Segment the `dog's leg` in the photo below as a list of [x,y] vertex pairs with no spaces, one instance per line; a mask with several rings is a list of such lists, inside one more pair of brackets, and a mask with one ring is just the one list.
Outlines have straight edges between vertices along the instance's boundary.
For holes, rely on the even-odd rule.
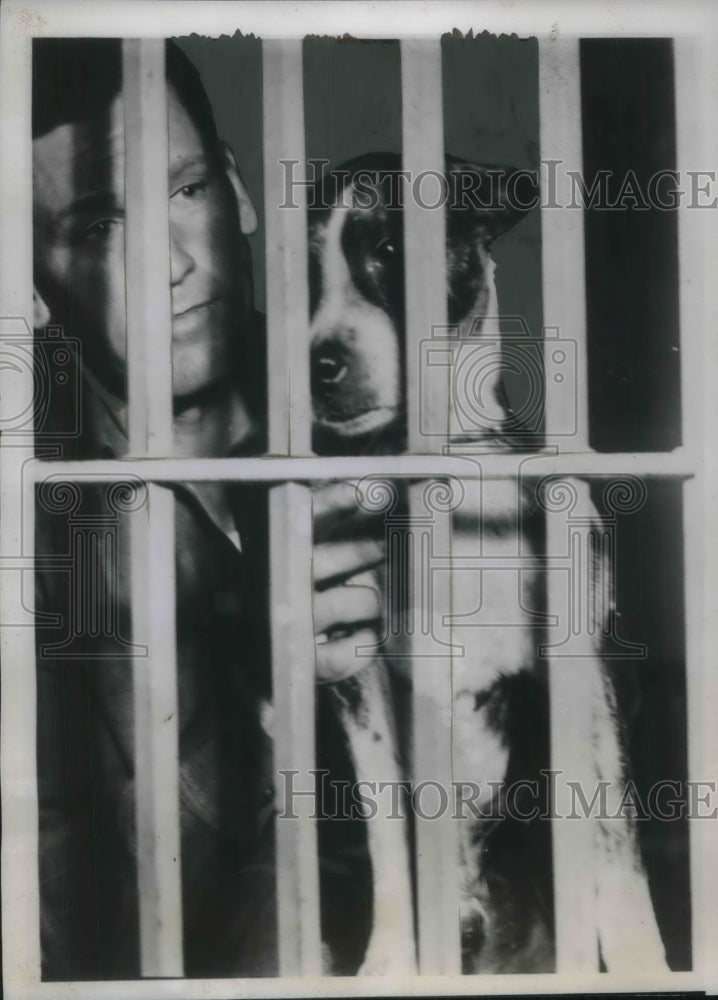
[[[373,877],[373,915],[370,939],[359,975],[401,975],[416,972],[411,881],[406,819],[394,813],[393,793],[376,796],[377,814],[367,817],[367,837]],[[384,666],[377,660],[347,680],[336,683],[330,690],[335,701],[339,718],[346,735],[354,769],[356,781],[389,782],[396,788],[403,778],[396,736],[390,717],[391,699]]]

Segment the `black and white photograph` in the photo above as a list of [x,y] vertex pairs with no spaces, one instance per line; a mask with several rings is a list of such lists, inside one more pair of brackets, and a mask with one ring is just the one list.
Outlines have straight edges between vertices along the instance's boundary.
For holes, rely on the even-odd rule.
[[6,0],[0,35],[0,722],[2,988],[7,1000],[639,993],[718,989],[718,681],[714,661],[718,576],[716,412],[718,9],[709,4],[441,3]]

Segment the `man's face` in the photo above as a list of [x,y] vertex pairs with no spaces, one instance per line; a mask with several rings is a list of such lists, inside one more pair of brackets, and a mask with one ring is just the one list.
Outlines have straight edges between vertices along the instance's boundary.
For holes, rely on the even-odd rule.
[[[124,110],[121,95],[110,106],[103,120],[64,124],[33,142],[36,283],[54,321],[68,323],[68,332],[81,338],[86,363],[112,388],[121,384],[126,361],[124,178]],[[239,336],[251,301],[251,273],[246,242],[241,235],[238,208],[229,177],[234,166],[211,157],[202,138],[171,87],[168,91],[169,123],[169,201],[174,395],[178,397],[202,390],[227,373],[231,338]]]

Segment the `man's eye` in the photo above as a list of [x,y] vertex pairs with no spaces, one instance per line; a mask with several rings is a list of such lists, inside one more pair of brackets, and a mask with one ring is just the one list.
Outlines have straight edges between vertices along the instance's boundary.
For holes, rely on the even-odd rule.
[[209,181],[205,178],[184,185],[177,190],[173,196],[178,195],[191,200],[197,200],[205,194],[209,185]]
[[82,242],[105,239],[111,234],[113,226],[117,225],[120,220],[111,218],[105,218],[95,221],[84,229],[80,236]]

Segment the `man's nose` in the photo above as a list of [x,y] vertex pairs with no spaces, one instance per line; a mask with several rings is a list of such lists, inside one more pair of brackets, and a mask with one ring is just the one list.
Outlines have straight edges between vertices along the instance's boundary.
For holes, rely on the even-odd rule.
[[170,250],[171,282],[172,288],[182,282],[188,274],[194,270],[195,263],[189,248],[187,240],[180,227],[170,223]]

